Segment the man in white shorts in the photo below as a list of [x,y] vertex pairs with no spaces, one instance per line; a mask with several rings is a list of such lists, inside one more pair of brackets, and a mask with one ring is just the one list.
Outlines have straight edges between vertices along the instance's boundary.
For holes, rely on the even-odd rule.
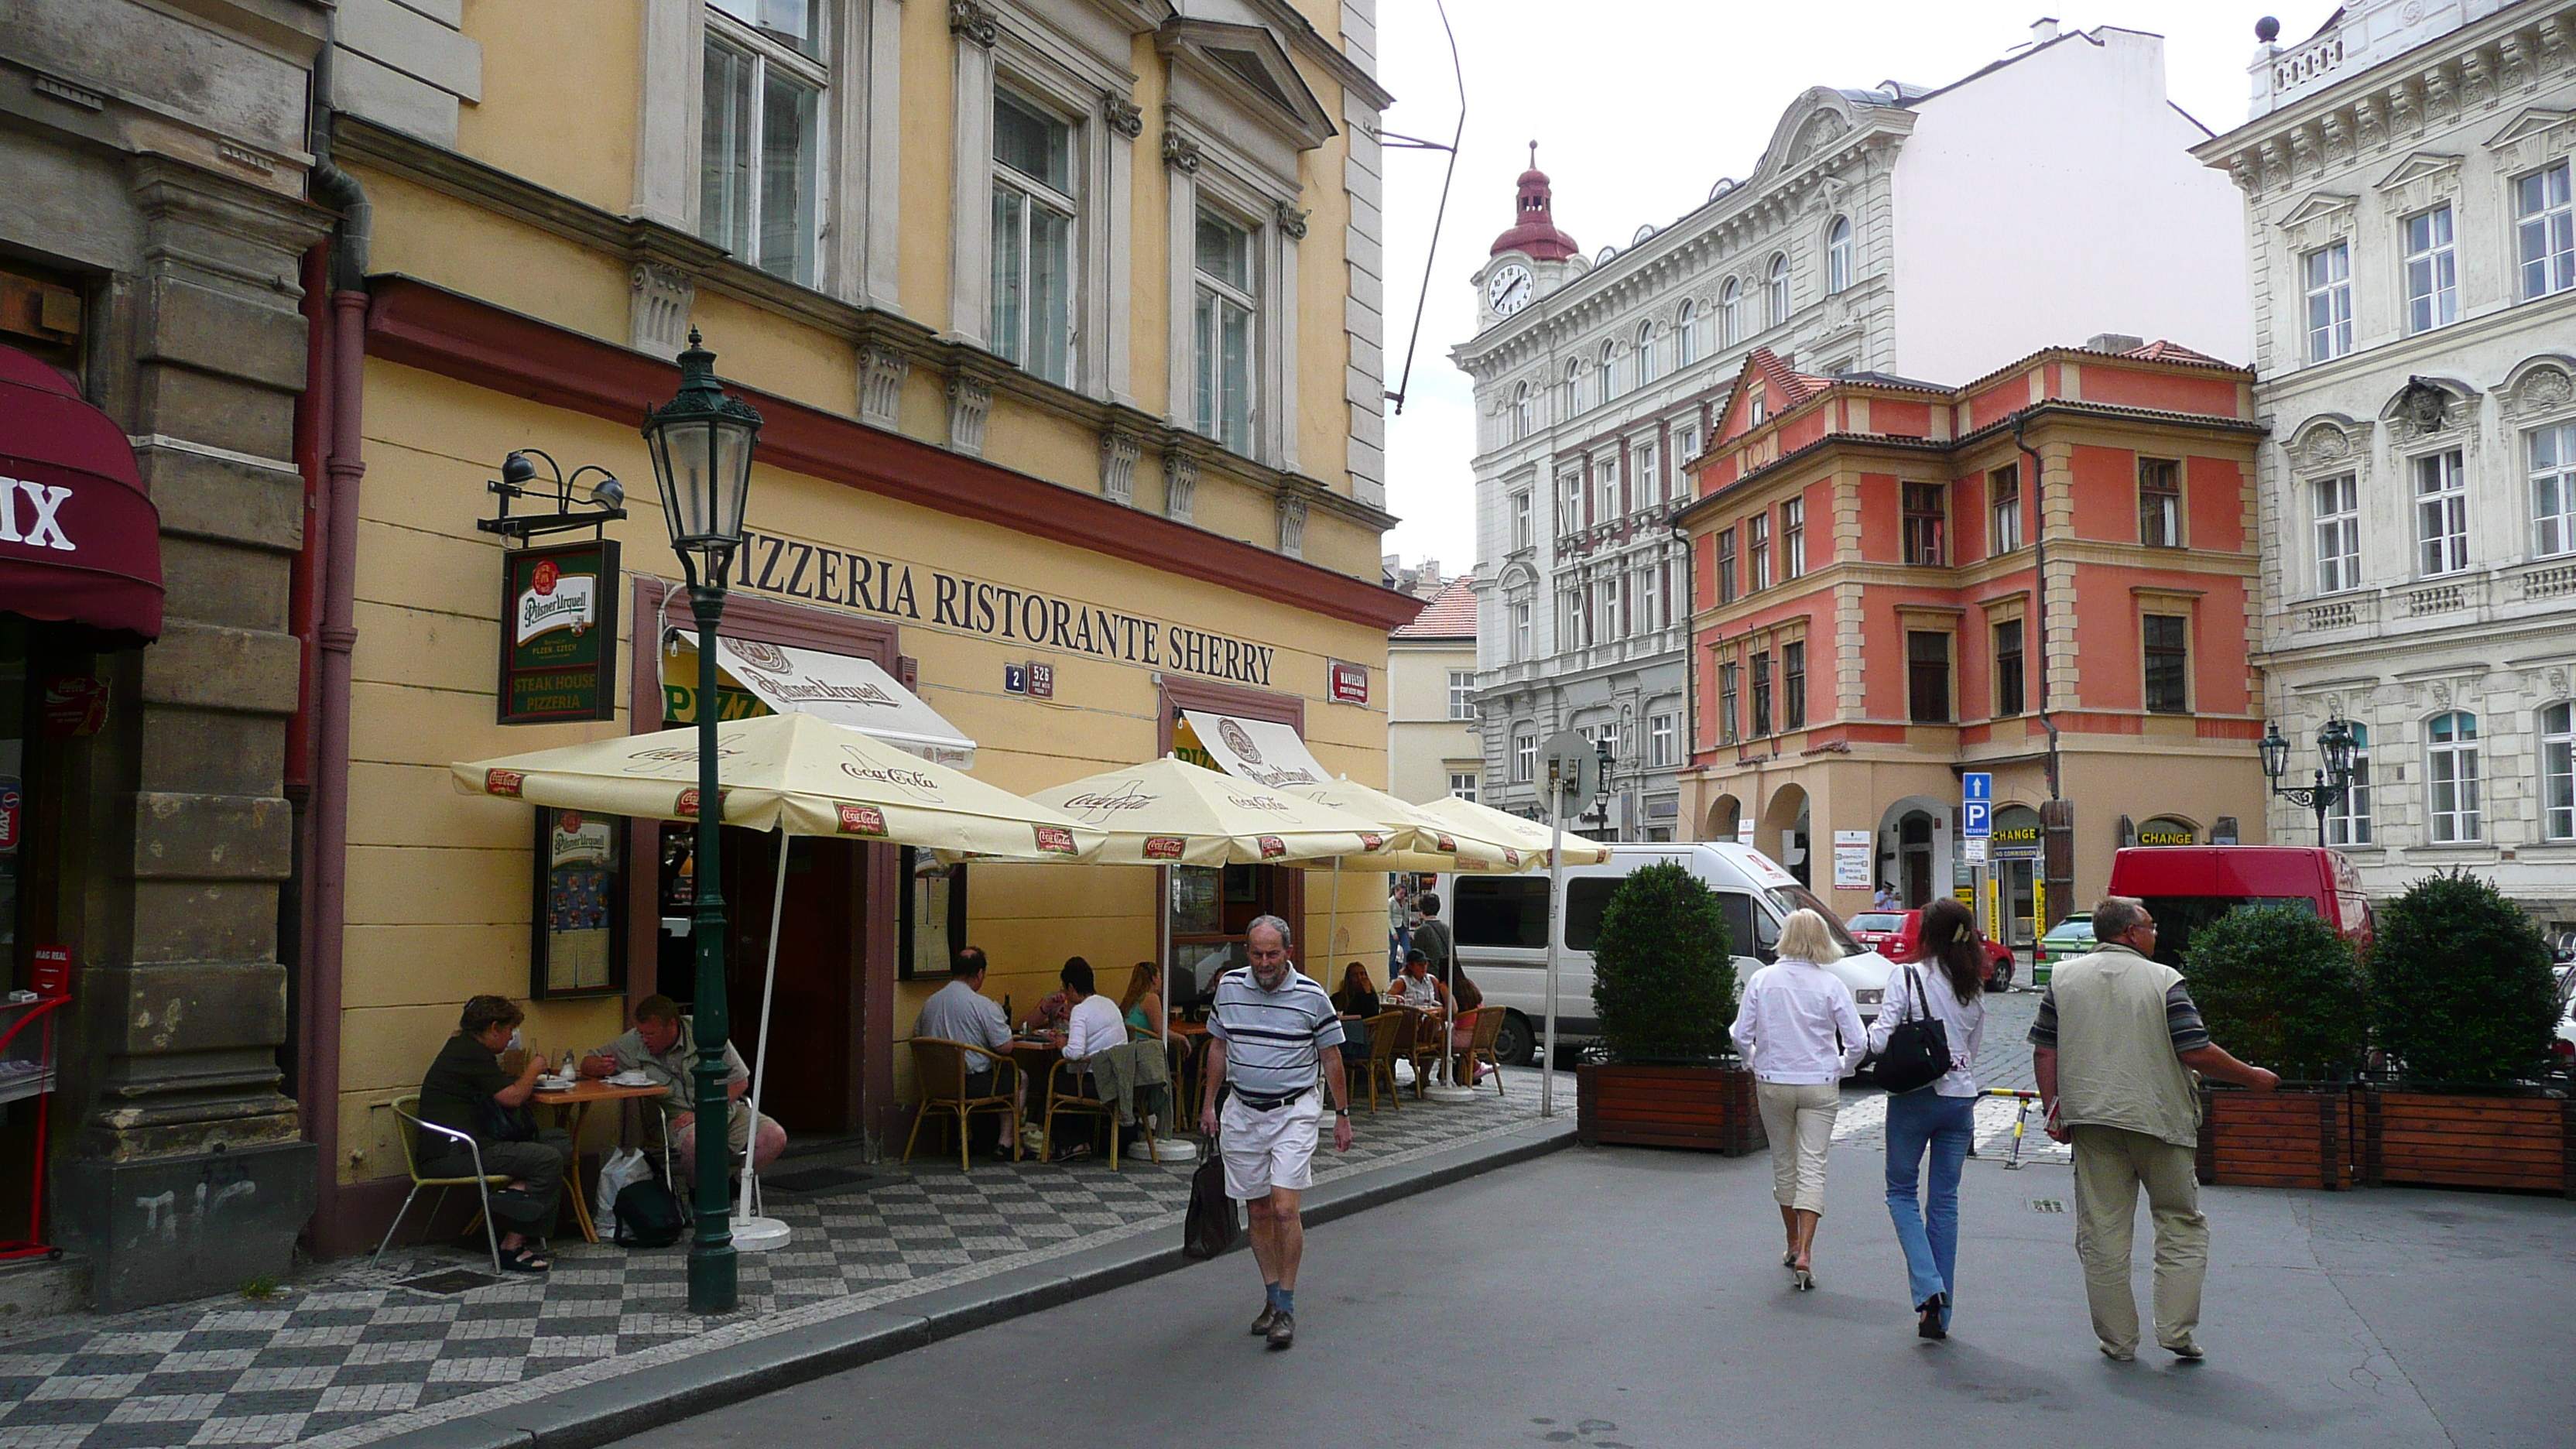
[[1225,1083],[1221,1108],[1213,1101],[1203,1112],[1202,1129],[1218,1139],[1230,1198],[1247,1203],[1251,1247],[1265,1281],[1267,1303],[1249,1329],[1275,1351],[1293,1346],[1293,1295],[1303,1247],[1300,1195],[1312,1182],[1311,1162],[1327,1097],[1333,1106],[1335,1151],[1347,1152],[1353,1140],[1347,1086],[1340,1050],[1343,1034],[1336,1009],[1320,984],[1296,971],[1289,958],[1290,928],[1284,920],[1265,914],[1247,928],[1248,965],[1220,978],[1209,1023],[1211,1071]]

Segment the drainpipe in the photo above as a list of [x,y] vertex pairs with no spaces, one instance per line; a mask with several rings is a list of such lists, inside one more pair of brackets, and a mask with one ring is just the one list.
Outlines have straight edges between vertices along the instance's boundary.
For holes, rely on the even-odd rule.
[[313,527],[322,534],[316,635],[317,657],[310,781],[311,870],[308,879],[302,1025],[305,1069],[301,1076],[306,1134],[319,1150],[315,1244],[328,1252],[337,1223],[343,1153],[338,1142],[343,949],[346,902],[348,794],[355,568],[359,490],[363,471],[362,393],[371,205],[360,182],[330,161],[328,68],[333,41],[327,36],[317,68],[310,198],[339,214],[330,269],[329,435],[325,442],[325,483]]
[[2059,733],[2050,710],[2050,689],[2047,561],[2045,543],[2045,516],[2040,457],[2024,440],[2027,412],[2016,416],[2012,433],[2017,450],[2027,459],[2034,526],[2032,532],[2035,550],[2034,611],[2037,619],[2038,715],[2048,737],[2046,775],[2051,802],[2061,799],[2060,784]]

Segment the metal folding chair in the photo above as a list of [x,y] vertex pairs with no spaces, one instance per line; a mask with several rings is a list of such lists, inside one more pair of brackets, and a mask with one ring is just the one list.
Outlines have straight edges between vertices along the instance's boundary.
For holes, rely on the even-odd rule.
[[[476,1188],[495,1275],[501,1272],[496,1230],[488,1197],[492,1187],[505,1185],[512,1179],[506,1174],[483,1173],[478,1145],[471,1135],[423,1120],[418,1113],[418,1093],[395,1097],[390,1105],[403,1126],[399,1129],[407,1170],[413,1185],[370,1263],[372,1268],[379,1261],[422,1188],[439,1187],[438,1205],[443,1205],[449,1189],[470,1184]],[[423,1177],[420,1170],[416,1134],[426,1131],[463,1146],[471,1153],[475,1171],[473,1176]],[[438,1206],[434,1204],[432,1215],[434,1221]]]

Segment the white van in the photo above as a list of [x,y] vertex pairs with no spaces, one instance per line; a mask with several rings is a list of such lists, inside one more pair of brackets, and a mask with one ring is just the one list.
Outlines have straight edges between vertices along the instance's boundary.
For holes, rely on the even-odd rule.
[[1545,1014],[1547,949],[1551,922],[1562,922],[1557,1032],[1560,1042],[1598,1037],[1599,1023],[1592,1000],[1593,947],[1608,898],[1629,872],[1643,865],[1676,861],[1715,890],[1729,925],[1738,989],[1751,973],[1772,960],[1783,920],[1800,907],[1816,910],[1846,954],[1827,968],[1852,987],[1863,1020],[1874,1019],[1893,968],[1887,960],[1855,942],[1834,913],[1770,858],[1751,846],[1732,843],[1614,844],[1609,863],[1564,868],[1562,909],[1549,910],[1550,877],[1542,871],[1508,876],[1450,873],[1438,877],[1441,917],[1451,928],[1460,966],[1483,992],[1485,1002],[1507,1010],[1496,1053],[1506,1062],[1533,1063]]

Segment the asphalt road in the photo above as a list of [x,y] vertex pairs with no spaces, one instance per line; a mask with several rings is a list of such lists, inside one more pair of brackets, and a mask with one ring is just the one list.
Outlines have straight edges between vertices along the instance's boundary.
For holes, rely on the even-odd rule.
[[939,1446],[966,1444],[1569,1445],[1640,1449],[1927,1442],[2021,1445],[2556,1445],[2576,1440],[2576,1381],[2564,1362],[2564,1306],[2576,1288],[2576,1208],[2557,1200],[2391,1190],[2340,1195],[2205,1189],[2215,1237],[2198,1366],[2179,1366],[2156,1349],[2115,1365],[2093,1351],[2072,1244],[2067,1169],[1971,1163],[1965,1189],[1960,1310],[1948,1343],[1916,1340],[1871,1149],[1836,1150],[1814,1294],[1788,1291],[1766,1163],[1646,1150],[1574,1150],[1316,1229],[1310,1241],[1295,1350],[1273,1355],[1244,1332],[1261,1299],[1252,1261],[1242,1253],[638,1436],[637,1449],[820,1442]]

